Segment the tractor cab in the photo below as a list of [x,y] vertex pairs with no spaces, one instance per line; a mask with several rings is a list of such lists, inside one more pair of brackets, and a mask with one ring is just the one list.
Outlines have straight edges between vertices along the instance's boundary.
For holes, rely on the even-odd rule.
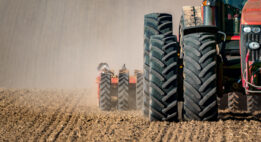
[[240,22],[241,18],[242,10],[247,0],[217,0],[216,5],[216,11],[217,15],[216,19],[216,25],[229,36],[232,36],[239,35],[240,31]]
[[226,34],[226,42],[223,48],[225,48],[223,50],[224,54],[235,55],[240,55],[239,49],[240,31],[240,24],[242,13],[243,8],[247,0],[217,0],[215,4],[215,13],[216,15],[214,19],[215,19],[215,23],[214,24],[222,31]]

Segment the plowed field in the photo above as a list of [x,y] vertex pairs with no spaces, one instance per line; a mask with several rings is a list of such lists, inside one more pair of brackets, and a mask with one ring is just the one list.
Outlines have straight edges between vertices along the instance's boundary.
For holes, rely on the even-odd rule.
[[261,120],[259,111],[252,115],[242,112],[236,112],[220,111],[219,115],[220,119],[216,122],[200,122],[196,121],[175,123],[163,122],[150,122],[145,118],[142,117],[141,113],[137,111],[119,112],[102,112],[94,105],[96,100],[90,100],[89,93],[87,90],[24,90],[12,90],[2,89],[0,92],[0,141],[102,141],[163,141],[250,141],[261,141]]

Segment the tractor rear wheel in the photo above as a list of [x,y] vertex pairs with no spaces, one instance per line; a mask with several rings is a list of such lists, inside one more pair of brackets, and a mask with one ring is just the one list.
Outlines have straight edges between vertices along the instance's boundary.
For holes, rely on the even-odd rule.
[[184,78],[184,101],[183,110],[184,114],[183,115],[185,120],[216,120],[218,115],[217,96],[217,80],[216,75],[217,77],[216,68],[217,64],[216,63],[216,43],[215,36],[209,33],[195,33],[184,36],[184,48],[183,46],[184,56],[183,60],[184,66],[184,70],[183,74]]
[[137,110],[141,110],[142,109],[143,101],[143,77],[142,73],[136,73],[136,81],[137,79],[136,84],[136,108]]
[[172,17],[170,14],[160,13],[153,13],[145,15],[144,20],[144,66],[143,89],[144,100],[143,105],[143,112],[144,116],[148,117],[149,115],[149,104],[150,100],[149,91],[149,75],[150,69],[149,64],[150,58],[149,60],[150,48],[150,39],[152,35],[157,35],[162,34],[167,36],[168,35],[172,35]]
[[129,73],[126,71],[120,71],[119,75],[118,88],[118,110],[128,110],[129,108]]
[[253,112],[257,110],[258,106],[258,96],[256,95],[247,95],[247,111],[252,113]]
[[178,121],[178,111],[177,107],[178,105],[177,96],[178,98],[177,91],[178,79],[177,75],[178,69],[177,63],[178,57],[177,53],[178,49],[178,45],[175,36],[156,35],[151,37],[150,44],[151,44],[150,65],[150,95],[151,99],[150,104],[150,112],[149,117],[151,121]]
[[231,112],[232,111],[238,110],[239,102],[239,95],[235,92],[231,92],[229,93],[228,94],[228,108]]
[[108,72],[104,72],[106,73],[101,73],[100,87],[99,90],[100,94],[99,95],[99,105],[100,109],[104,111],[108,111],[111,110],[111,104],[112,106],[111,97],[111,74]]

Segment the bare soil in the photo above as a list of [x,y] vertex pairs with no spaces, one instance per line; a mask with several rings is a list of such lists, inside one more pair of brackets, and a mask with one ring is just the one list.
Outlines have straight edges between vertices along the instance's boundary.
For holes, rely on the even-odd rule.
[[110,112],[103,112],[99,111],[98,107],[93,105],[96,100],[90,100],[89,91],[85,90],[29,90],[23,89],[19,90],[1,89],[0,92],[0,141],[149,141],[236,141],[261,141],[261,113],[257,112],[253,115],[243,112],[230,112],[223,110],[219,112],[219,120],[215,122],[203,122],[195,121],[174,123],[164,122],[150,122],[137,111],[120,112],[116,111]]

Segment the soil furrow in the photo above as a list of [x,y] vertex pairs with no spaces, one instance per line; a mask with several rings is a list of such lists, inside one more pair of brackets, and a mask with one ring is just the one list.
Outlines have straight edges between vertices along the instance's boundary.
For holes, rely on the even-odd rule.
[[81,118],[82,114],[80,114],[82,113],[78,114],[76,119],[75,120],[73,124],[71,124],[71,127],[65,135],[66,136],[68,136],[68,140],[66,141],[76,141],[79,136],[80,135],[76,135],[80,133],[81,125]]
[[0,105],[0,108],[4,108],[3,109],[9,106],[10,105],[14,105],[16,100],[20,98],[21,97],[23,97],[23,94],[19,95],[20,94],[13,94],[15,95],[11,94],[9,96],[5,97],[5,100],[4,98]]
[[[111,128],[114,122],[111,121],[109,117],[105,117],[101,115],[97,115],[99,116],[97,117],[95,122],[90,125],[89,126],[88,130],[92,130],[94,131],[87,132],[87,139],[85,140],[90,141],[96,141],[98,140],[96,136],[97,136],[97,133],[99,133],[105,137],[105,139],[108,139],[108,141],[112,141],[110,133],[112,133],[109,131],[113,130]],[[94,130],[96,126],[100,127],[101,129]],[[98,122],[102,121],[100,120],[104,121],[104,124]],[[117,121],[116,119],[115,122]],[[117,127],[116,125],[115,127]]]
[[[38,129],[37,130],[37,135],[34,139],[34,141],[40,140],[39,139],[39,138],[46,134],[49,129],[57,119],[58,117],[59,119],[59,115],[63,114],[62,110],[64,110],[64,105],[65,107],[68,102],[68,95],[66,95],[64,100],[60,100],[58,101],[56,106],[52,106],[53,108],[49,108],[49,112],[50,110],[51,109],[52,109],[51,114],[47,115],[48,116],[52,116],[46,119],[48,120],[44,122],[46,123],[45,124],[41,124],[43,125]],[[54,112],[52,111],[55,110]],[[67,106],[68,108],[68,105]]]
[[83,114],[80,110],[77,109],[79,109],[79,105],[82,104],[85,99],[86,95],[83,93],[81,93],[80,101],[78,102],[77,106],[76,111],[73,111],[72,118],[70,122],[69,121],[68,125],[61,134],[61,140],[65,142],[67,137],[68,141],[73,141],[77,139],[77,130],[79,131],[80,124],[81,120],[80,119]]
[[171,139],[171,138],[175,136],[176,130],[177,132],[176,124],[174,123],[175,124],[170,124],[170,125],[165,134],[163,141],[167,141]]
[[[16,92],[16,95],[10,95],[6,97],[6,100],[10,100],[8,99],[11,98],[11,101],[7,101],[5,104],[6,101],[2,101],[5,102],[1,105],[4,107],[0,108],[0,110],[1,118],[0,123],[3,130],[4,131],[0,130],[1,131],[1,135],[6,135],[4,134],[11,135],[17,135],[15,134],[17,133],[13,134],[13,130],[18,129],[22,131],[23,129],[19,126],[22,125],[24,121],[22,120],[24,115],[28,115],[28,113],[30,110],[27,106],[27,102],[26,104],[23,100],[24,97],[22,96],[25,94],[20,94]],[[17,124],[12,126],[8,125],[10,123],[15,124]],[[9,111],[6,111],[7,110]]]
[[[71,120],[72,117],[74,112],[76,111],[77,106],[82,98],[82,95],[78,96],[78,97],[76,101],[77,102],[74,102],[72,107],[70,108],[72,108],[69,115],[65,121],[65,122],[61,124],[61,128],[58,130],[54,136],[54,138],[50,138],[54,140],[52,141],[56,141],[59,136],[63,131],[66,127],[67,128],[68,125]],[[55,134],[55,131],[54,132]]]
[[157,136],[159,132],[160,126],[161,121],[160,123],[155,122],[151,122],[150,125],[149,130],[148,128],[147,133],[145,133],[144,137],[144,141],[151,141],[155,140],[155,139]]
[[156,139],[155,137],[155,141],[160,141],[158,142],[162,141],[166,133],[169,128],[169,123],[167,122],[163,122],[161,126],[161,129],[159,130],[159,134],[158,132]]
[[52,139],[49,139],[49,137],[59,124],[61,122],[62,122],[64,117],[66,117],[65,114],[62,113],[63,111],[68,109],[70,107],[66,106],[64,107],[61,108],[61,110],[60,108],[58,112],[56,112],[56,115],[54,119],[51,119],[51,123],[48,124],[42,132],[42,134],[40,138],[38,139],[46,141],[47,139],[48,141],[51,140],[52,142]]
[[0,94],[1,98],[0,96],[0,103],[3,103],[1,101],[5,100],[7,96],[3,94]]
[[[211,122],[191,121],[174,123],[166,122],[150,122],[142,116],[141,112],[137,111],[113,111],[109,112],[99,111],[98,107],[93,105],[93,100],[90,100],[90,96],[86,90],[51,90],[41,90],[15,89],[13,90],[5,90],[0,93],[0,97],[4,97],[0,102],[0,141],[59,141],[57,142],[72,141],[142,141],[147,142],[156,141],[160,141],[164,142],[169,141],[208,141],[213,142],[232,141],[248,141],[259,142],[261,138],[261,120],[260,116],[261,112],[256,112],[254,116],[245,112],[235,112],[221,111],[220,120]],[[88,105],[90,101],[92,105]]]
[[[46,113],[48,109],[47,107],[44,107],[40,105],[41,106],[34,106],[34,108],[28,107],[32,110],[31,114],[32,118],[27,121],[30,122],[27,128],[23,131],[21,131],[23,132],[16,137],[19,138],[23,137],[26,133],[30,135],[31,134],[33,133],[35,129],[36,129],[41,125],[42,121],[41,121],[43,116],[47,114]],[[52,105],[50,106],[54,105],[52,100],[52,102],[47,102],[43,97],[39,96],[37,100],[33,100],[40,104],[45,103],[47,104],[45,105]],[[44,94],[41,95],[45,95],[47,98],[47,95],[51,95],[49,94],[44,93]]]
[[19,138],[23,139],[23,137],[27,134],[32,134],[36,128],[41,124],[37,122],[40,120],[41,120],[42,115],[44,115],[47,109],[46,108],[42,108],[38,113],[33,112],[31,116],[35,116],[30,118],[33,118],[31,119],[30,119],[27,121],[31,123],[27,126],[29,127],[26,127],[24,131],[22,131],[22,133],[17,136],[17,139],[21,139]]
[[54,122],[57,118],[57,116],[58,114],[61,109],[62,108],[57,109],[54,113],[48,115],[52,116],[50,118],[46,118],[46,119],[42,125],[43,126],[39,127],[40,128],[36,130],[36,134],[37,132],[35,139],[34,137],[34,141],[38,141],[39,139],[48,129]]
[[172,135],[169,136],[171,137],[167,140],[171,142],[172,141],[179,141],[180,136],[181,132],[181,126],[179,123],[175,125],[173,129],[174,129]]
[[181,128],[185,130],[184,135],[181,136],[183,136],[185,141],[192,141],[191,136],[191,134],[194,130],[195,124],[196,126],[196,121],[189,121],[191,122],[186,122],[184,126]]
[[59,138],[59,140],[60,140],[66,141],[67,140],[65,139],[70,137],[70,133],[74,131],[72,130],[77,127],[76,125],[79,119],[79,114],[75,112],[73,112],[72,115],[72,117],[69,121],[66,127],[61,131],[56,139]]

